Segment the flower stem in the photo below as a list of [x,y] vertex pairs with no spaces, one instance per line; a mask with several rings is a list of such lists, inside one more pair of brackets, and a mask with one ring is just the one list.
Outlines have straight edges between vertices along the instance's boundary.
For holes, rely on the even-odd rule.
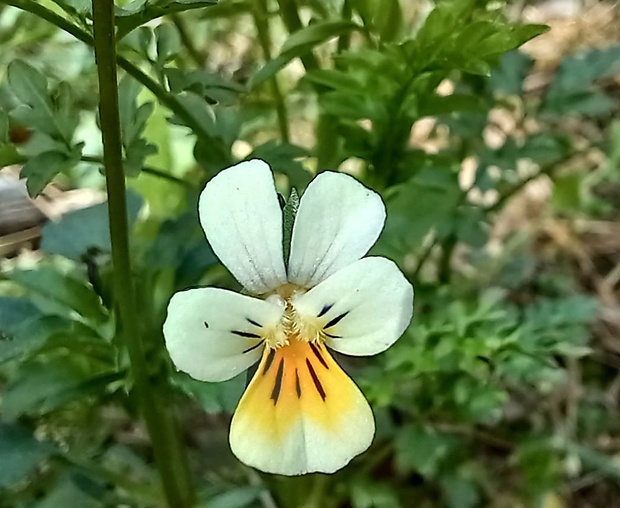
[[194,497],[188,465],[176,420],[161,399],[161,389],[166,389],[150,376],[138,318],[135,289],[132,277],[129,250],[125,178],[123,174],[114,29],[114,0],[92,0],[93,8],[94,43],[99,82],[100,102],[100,119],[104,151],[103,158],[105,167],[111,242],[114,271],[115,294],[120,315],[121,328],[128,351],[135,383],[134,390],[151,439],[155,458],[161,477],[168,505],[175,508],[188,508],[192,505]]

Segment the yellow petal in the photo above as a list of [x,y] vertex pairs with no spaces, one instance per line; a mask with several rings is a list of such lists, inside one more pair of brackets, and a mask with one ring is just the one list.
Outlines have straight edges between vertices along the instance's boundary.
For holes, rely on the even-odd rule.
[[292,337],[289,345],[276,349],[266,349],[256,373],[238,406],[231,425],[230,442],[233,453],[243,462],[266,472],[291,475],[319,472],[331,473],[343,467],[355,456],[367,449],[374,435],[374,420],[370,407],[359,389],[333,359],[323,345],[311,343]]

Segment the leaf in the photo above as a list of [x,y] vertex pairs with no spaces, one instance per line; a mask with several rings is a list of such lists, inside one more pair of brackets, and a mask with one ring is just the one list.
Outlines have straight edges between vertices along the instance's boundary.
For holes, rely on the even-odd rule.
[[383,42],[387,42],[395,40],[400,35],[403,25],[403,12],[400,4],[400,0],[383,0],[375,3],[375,10],[373,22],[380,37]]
[[[60,255],[76,261],[83,261],[83,257],[88,251],[111,252],[111,247],[109,231],[109,221],[107,203],[103,203],[93,206],[68,212],[57,222],[49,221],[43,226],[41,234],[41,249],[50,254]],[[128,223],[130,230],[136,219],[143,203],[141,198],[137,193],[129,191],[127,195],[127,201]]]
[[134,0],[122,7],[116,5],[115,16],[115,20],[117,28],[117,40],[121,39],[134,29],[152,20],[165,15],[182,12],[189,10],[198,9],[217,4],[217,0]]
[[10,335],[16,329],[26,322],[37,318],[41,316],[40,310],[29,300],[25,298],[5,297],[0,296],[0,335]]
[[119,108],[122,144],[125,152],[124,169],[127,176],[137,176],[141,171],[147,157],[157,152],[157,147],[144,139],[143,134],[146,124],[154,108],[154,104],[149,102],[138,105],[138,96],[143,86],[129,75],[125,75],[119,85]]
[[[105,493],[104,489],[87,476],[79,473],[65,474],[61,479],[42,501],[38,502],[33,508],[49,508],[70,507],[70,506],[82,508],[102,508],[106,505],[96,497],[97,493],[99,498]],[[97,490],[91,495],[85,491],[84,486],[92,486],[94,483],[97,488],[91,490]]]
[[178,372],[174,378],[174,382],[188,395],[197,401],[204,410],[210,414],[233,413],[242,394],[245,388],[246,380],[246,376],[243,374],[236,376],[228,381],[215,383],[197,381],[185,374]]
[[98,321],[104,319],[105,315],[98,296],[92,289],[79,280],[54,270],[53,268],[44,266],[33,270],[16,270],[10,273],[10,278],[33,293],[61,306],[75,311],[82,316]]
[[274,140],[270,140],[263,144],[256,147],[246,159],[247,160],[256,158],[264,160],[268,162],[274,171],[281,173],[289,177],[290,187],[294,187],[301,193],[311,180],[312,176],[297,159],[309,156],[308,152],[304,148],[288,143],[278,142]]
[[26,179],[26,185],[29,195],[33,197],[38,196],[54,178],[59,173],[74,166],[80,159],[82,146],[80,144],[73,153],[50,151],[41,153],[27,160],[21,171],[20,176]]
[[56,448],[52,444],[36,440],[28,431],[17,425],[0,422],[0,488],[8,488],[21,481],[34,471],[37,465],[57,452]]
[[523,83],[530,71],[534,62],[528,55],[517,50],[513,50],[501,56],[499,65],[493,70],[489,79],[489,85],[492,91],[512,95],[520,95],[523,90]]
[[0,341],[0,364],[13,359],[19,356],[29,354],[43,346],[50,338],[56,334],[66,333],[72,326],[72,321],[56,316],[41,316],[39,312],[37,316],[25,322],[20,326],[14,329],[10,337]]
[[327,40],[349,32],[355,30],[359,30],[361,27],[355,23],[348,21],[325,21],[309,25],[294,33],[286,40],[281,49],[280,54],[292,54],[299,56],[298,50],[306,51],[308,46],[312,47]]
[[116,371],[112,372],[92,373],[74,360],[62,356],[52,361],[21,364],[17,378],[6,388],[3,398],[2,405],[3,415],[10,420],[26,414],[46,414],[70,402],[94,395],[99,395],[103,393],[108,385],[122,378],[124,374]]
[[315,46],[329,39],[351,31],[360,29],[360,26],[349,21],[326,21],[310,25],[296,32],[285,41],[278,56],[268,62],[252,76],[248,82],[248,88],[252,89],[273,76],[280,70],[286,66],[291,60],[308,52]]
[[71,146],[72,137],[79,120],[77,116],[67,111],[66,105],[69,101],[67,96],[70,92],[67,86],[59,87],[60,101],[64,106],[60,108],[52,103],[48,94],[47,80],[44,75],[28,64],[20,60],[14,60],[8,65],[7,76],[11,90],[22,103],[10,113],[11,118],[19,123],[45,133],[57,140],[62,140],[67,147]]
[[181,46],[181,40],[177,29],[171,23],[162,23],[156,27],[154,32],[156,37],[157,59],[158,64],[162,67],[176,56],[180,50]]
[[432,478],[437,475],[443,462],[447,460],[454,449],[460,444],[459,439],[455,436],[441,433],[432,429],[410,424],[401,428],[396,437],[395,446],[397,452],[396,459],[397,467],[405,471],[414,470],[426,477]]
[[386,205],[388,210],[385,229],[379,242],[378,247],[382,253],[384,248],[389,252],[400,255],[416,250],[421,244],[426,235],[432,231],[446,224],[451,224],[451,217],[459,202],[461,193],[454,173],[442,168],[425,168],[420,174],[407,182],[397,187],[392,195],[388,197]]
[[69,14],[76,15],[83,17],[92,13],[92,2],[89,0],[52,0]]

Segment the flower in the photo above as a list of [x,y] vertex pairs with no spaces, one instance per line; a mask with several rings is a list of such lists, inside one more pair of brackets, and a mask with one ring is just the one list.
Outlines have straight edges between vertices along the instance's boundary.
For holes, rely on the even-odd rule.
[[232,418],[229,446],[240,461],[266,472],[293,475],[315,472],[333,473],[369,447],[375,431],[372,412],[361,391],[331,357],[328,348],[351,356],[372,356],[390,347],[409,325],[413,311],[413,288],[393,262],[381,257],[363,257],[378,238],[385,220],[385,208],[380,196],[343,173],[323,172],[310,183],[301,198],[293,226],[287,266],[283,254],[283,217],[270,167],[262,160],[249,160],[222,171],[207,183],[199,202],[200,221],[215,254],[251,296],[217,288],[195,288],[176,293],[170,301],[163,329],[168,351],[175,366],[198,380],[223,382],[261,361]]

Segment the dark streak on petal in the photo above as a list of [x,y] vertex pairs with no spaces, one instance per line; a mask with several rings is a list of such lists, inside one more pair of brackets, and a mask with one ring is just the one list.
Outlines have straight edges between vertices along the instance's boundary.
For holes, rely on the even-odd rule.
[[334,305],[333,303],[331,304],[324,305],[322,309],[317,316],[319,318],[326,314],[333,306]]
[[323,401],[326,399],[326,394],[322,385],[310,361],[306,358],[306,364],[316,388]]
[[253,333],[249,332],[237,331],[234,330],[230,332],[241,337],[248,338],[252,338],[261,339],[260,335]]
[[209,325],[205,320],[204,323],[205,328],[209,329]]
[[262,326],[261,324],[255,321],[250,318],[246,318],[247,321],[251,324],[257,327],[261,328]]
[[349,312],[350,311],[347,311],[337,316],[331,320],[326,324],[324,328],[326,329],[331,327],[335,325],[343,319]]
[[323,332],[326,336],[332,339],[341,339],[342,337],[343,336],[333,335],[326,332]]
[[271,349],[268,355],[263,371],[263,375],[265,375],[271,366],[273,362],[275,355],[275,349]]
[[296,370],[295,368],[296,386],[296,391],[298,398],[301,398],[301,388],[300,381],[297,368]]
[[310,341],[310,346],[313,352],[323,366],[327,369],[329,369],[329,367],[325,360],[322,356],[317,346],[311,342]]
[[282,358],[279,364],[274,387],[270,398],[274,401],[274,406],[277,402],[281,391],[283,377],[284,365],[284,358]]
[[254,350],[263,344],[262,340],[254,345],[246,349],[242,352],[243,354],[246,353],[250,352]]

